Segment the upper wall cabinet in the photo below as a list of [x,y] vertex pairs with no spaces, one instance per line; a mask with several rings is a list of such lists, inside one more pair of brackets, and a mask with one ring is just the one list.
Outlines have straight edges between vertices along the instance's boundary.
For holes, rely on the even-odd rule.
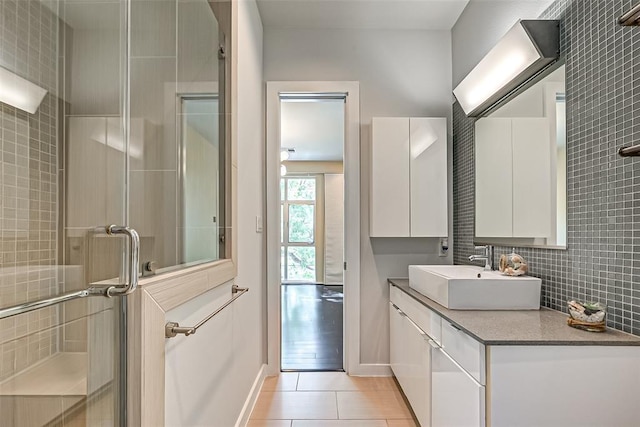
[[448,236],[447,159],[447,135],[445,118],[372,118],[372,149],[370,211],[370,237],[444,237]]

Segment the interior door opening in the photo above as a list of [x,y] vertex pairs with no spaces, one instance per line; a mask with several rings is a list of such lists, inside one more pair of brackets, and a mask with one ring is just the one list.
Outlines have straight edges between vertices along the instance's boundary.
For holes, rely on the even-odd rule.
[[280,94],[280,231],[281,371],[344,371],[344,365],[344,182],[345,94],[332,95],[320,94]]

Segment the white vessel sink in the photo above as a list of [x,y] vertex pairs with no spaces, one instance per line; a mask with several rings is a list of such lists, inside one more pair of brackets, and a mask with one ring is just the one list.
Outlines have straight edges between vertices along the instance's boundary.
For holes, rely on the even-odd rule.
[[482,267],[451,265],[410,265],[409,270],[409,285],[413,289],[449,309],[472,310],[518,310],[527,309],[532,310],[540,308],[541,279],[527,276],[512,277],[503,275],[496,271],[484,271]]

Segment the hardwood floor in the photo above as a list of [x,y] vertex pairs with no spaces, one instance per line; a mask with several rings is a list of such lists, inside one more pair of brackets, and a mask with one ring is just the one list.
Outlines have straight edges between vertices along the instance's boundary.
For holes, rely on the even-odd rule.
[[367,378],[363,377],[350,377],[341,372],[301,372],[299,373],[283,373],[277,377],[268,377],[264,383],[247,427],[418,427],[392,377]]
[[343,286],[330,286],[311,284],[282,284],[282,357],[281,368],[285,371],[336,371],[343,370]]

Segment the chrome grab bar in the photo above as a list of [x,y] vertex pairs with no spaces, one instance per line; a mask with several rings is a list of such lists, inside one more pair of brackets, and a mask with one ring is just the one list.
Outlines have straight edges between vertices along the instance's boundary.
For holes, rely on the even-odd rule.
[[179,333],[188,336],[196,333],[198,328],[199,328],[245,293],[250,290],[247,288],[239,288],[235,283],[232,287],[232,294],[236,294],[212,313],[192,327],[180,327],[179,322],[168,322],[165,326],[165,338],[171,338],[176,337]]
[[104,287],[94,286],[83,290],[65,293],[60,295],[40,300],[28,302],[0,309],[0,319],[6,318],[44,308],[54,305],[77,299],[92,296],[102,296],[109,297],[127,295],[135,291],[138,285],[139,242],[139,234],[132,228],[121,226],[111,225],[106,227],[98,227],[94,231],[100,233],[105,233],[109,235],[114,235],[123,234],[129,236],[130,243],[129,272],[129,283],[124,286],[114,286]]

